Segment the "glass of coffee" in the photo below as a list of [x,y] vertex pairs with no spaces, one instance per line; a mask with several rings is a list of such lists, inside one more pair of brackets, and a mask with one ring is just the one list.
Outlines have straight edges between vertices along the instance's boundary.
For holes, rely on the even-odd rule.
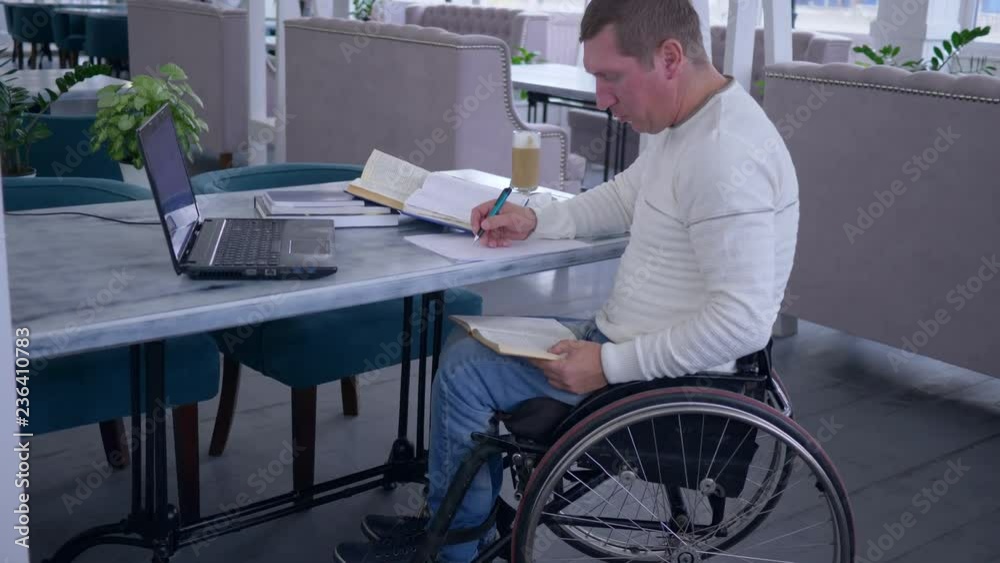
[[538,188],[539,180],[540,153],[541,145],[541,134],[535,131],[515,130],[513,134],[512,159],[511,186],[520,192],[527,193],[532,192]]

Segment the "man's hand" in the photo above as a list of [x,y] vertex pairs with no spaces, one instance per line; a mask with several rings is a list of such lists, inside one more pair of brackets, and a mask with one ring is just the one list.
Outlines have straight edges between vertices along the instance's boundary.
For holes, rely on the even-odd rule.
[[537,221],[534,211],[528,208],[507,202],[496,216],[486,219],[495,204],[495,200],[482,203],[472,210],[471,225],[474,233],[478,233],[481,226],[485,232],[479,243],[492,248],[509,246],[512,240],[523,240],[528,237],[535,228]]
[[566,354],[561,360],[530,360],[532,364],[541,369],[551,385],[556,388],[578,394],[586,394],[602,388],[608,385],[603,369],[601,358],[601,345],[595,342],[563,340],[548,350],[554,354]]

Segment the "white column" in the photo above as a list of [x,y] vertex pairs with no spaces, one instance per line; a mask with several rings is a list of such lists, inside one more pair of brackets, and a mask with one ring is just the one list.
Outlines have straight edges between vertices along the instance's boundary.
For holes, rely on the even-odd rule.
[[870,31],[873,42],[872,47],[876,50],[887,44],[897,45],[902,49],[896,60],[903,61],[923,58],[929,61],[933,53],[933,47],[939,45],[941,41],[950,37],[951,33],[961,28],[962,1],[957,0],[880,0],[876,21],[871,24]]
[[334,0],[313,0],[311,6],[310,15],[315,16],[328,18],[333,17],[334,5]]
[[792,60],[792,10],[791,3],[787,0],[764,0],[764,32],[765,66],[781,62],[788,62]]
[[711,59],[711,43],[710,20],[710,15],[709,0],[693,0],[693,5],[699,17],[700,29],[703,42],[703,46],[707,54]]
[[350,4],[350,0],[333,0],[333,9],[332,16],[338,18],[347,19],[349,16],[351,8]]
[[[27,441],[29,445],[28,463],[36,465],[45,461],[34,456],[34,450],[30,450],[32,439],[28,437],[21,438],[13,435],[20,432],[19,427],[14,425],[16,400],[20,396],[16,393],[14,352],[15,342],[12,327],[6,237],[0,235],[0,340],[3,344],[0,348],[0,361],[4,367],[2,372],[8,374],[4,379],[3,390],[0,394],[4,424],[7,430],[0,433],[0,449],[3,453],[1,466],[4,473],[9,479],[1,506],[0,526],[5,530],[4,549],[6,563],[29,563],[29,549],[13,542],[17,540],[27,541],[29,545],[36,545],[30,534],[32,525],[38,526],[36,509],[42,498],[34,498],[38,489],[30,487],[32,475],[37,475],[29,466],[28,489],[24,488],[17,477],[20,460],[15,448]],[[28,518],[28,538],[24,537],[17,529],[20,515],[16,513],[21,505],[22,494],[27,496],[27,510],[21,509]],[[2,197],[0,197],[0,234],[5,230]],[[31,378],[37,375],[29,366],[28,381],[29,399],[34,396],[30,393]],[[31,352],[32,335],[29,328],[27,352]],[[47,407],[43,404],[37,404],[36,409],[40,410]],[[2,180],[0,180],[0,193],[2,193]]]
[[[277,117],[287,115],[286,108],[286,58],[284,20],[301,17],[298,0],[278,0],[277,19],[277,66],[276,87],[277,97],[275,106]],[[281,163],[286,162],[286,123],[276,123],[275,134],[275,162]]]
[[265,34],[265,2],[271,0],[249,0],[248,25],[248,55],[249,73],[248,84],[249,92],[248,101],[249,113],[248,165],[266,164],[267,160],[267,143],[261,141],[271,135],[264,136],[261,130],[272,127],[267,115],[266,61]]
[[751,91],[752,86],[751,81],[755,26],[760,7],[759,0],[730,0],[726,38],[724,73],[733,76],[743,87],[747,92]]

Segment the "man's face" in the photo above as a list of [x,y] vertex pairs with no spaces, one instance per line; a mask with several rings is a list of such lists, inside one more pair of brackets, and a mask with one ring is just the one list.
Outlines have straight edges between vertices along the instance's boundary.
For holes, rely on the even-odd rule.
[[629,123],[636,132],[657,134],[669,125],[669,109],[676,103],[676,89],[666,77],[661,63],[657,61],[648,69],[638,59],[624,55],[619,51],[614,25],[607,25],[599,34],[584,42],[584,65],[587,71],[596,77],[596,104],[601,109],[609,109],[621,121]]

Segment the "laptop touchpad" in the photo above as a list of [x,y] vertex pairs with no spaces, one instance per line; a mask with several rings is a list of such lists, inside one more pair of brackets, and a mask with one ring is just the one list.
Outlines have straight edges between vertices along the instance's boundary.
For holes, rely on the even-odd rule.
[[289,254],[296,254],[330,255],[331,244],[329,240],[299,239],[291,239],[289,242]]

